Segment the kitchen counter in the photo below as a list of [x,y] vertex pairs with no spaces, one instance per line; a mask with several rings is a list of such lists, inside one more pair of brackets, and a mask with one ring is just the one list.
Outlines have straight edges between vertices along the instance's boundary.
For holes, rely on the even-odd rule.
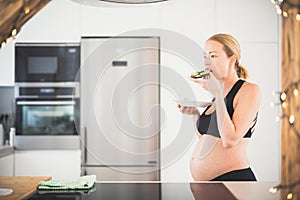
[[13,193],[9,195],[4,196],[0,196],[0,200],[12,200],[27,199],[34,194],[37,190],[38,185],[40,181],[46,181],[51,179],[51,177],[40,177],[20,176],[0,176],[0,188],[5,188],[12,189]]
[[218,199],[227,200],[233,200],[237,199],[242,200],[280,200],[280,193],[273,194],[269,192],[270,188],[278,184],[277,182],[202,182],[186,183],[160,182],[97,182],[92,190],[86,191],[74,191],[68,192],[60,191],[62,192],[54,191],[40,191],[28,200],[55,199],[80,199],[84,200],[101,199],[117,200],[119,199],[128,200],[126,199],[135,200],[180,200],[184,199],[187,200],[191,199],[202,200]]
[[10,146],[0,146],[0,157],[2,157],[13,154],[14,151],[14,147]]
[[193,183],[185,182],[96,182],[92,189],[83,191],[79,190],[71,191],[58,191],[36,190],[40,181],[50,180],[51,177],[12,176],[0,176],[0,188],[8,188],[13,189],[13,193],[6,196],[0,196],[0,200],[23,199],[33,200],[60,199],[75,199],[79,200],[106,199],[112,200],[116,199],[145,200],[179,200],[183,199],[187,200],[191,199],[202,200],[218,199],[227,200],[233,200],[237,199],[242,200],[280,200],[280,191],[274,194],[269,192],[269,189],[274,186],[278,185],[278,182],[191,182]]

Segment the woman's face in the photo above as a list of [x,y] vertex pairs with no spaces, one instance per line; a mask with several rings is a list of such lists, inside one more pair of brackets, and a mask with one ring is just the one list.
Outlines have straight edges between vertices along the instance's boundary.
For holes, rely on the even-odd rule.
[[205,59],[204,63],[207,69],[211,70],[214,75],[217,79],[222,79],[226,77],[227,77],[230,68],[232,59],[227,57],[226,53],[223,49],[223,45],[218,42],[212,40],[208,40],[205,45],[205,53],[204,57]]

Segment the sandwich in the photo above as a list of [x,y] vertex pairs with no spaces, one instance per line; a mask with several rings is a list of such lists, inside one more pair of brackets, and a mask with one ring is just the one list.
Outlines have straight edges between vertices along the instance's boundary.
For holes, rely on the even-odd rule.
[[210,73],[210,70],[205,69],[200,71],[194,72],[191,74],[191,78],[196,78],[194,79],[201,78],[202,78]]

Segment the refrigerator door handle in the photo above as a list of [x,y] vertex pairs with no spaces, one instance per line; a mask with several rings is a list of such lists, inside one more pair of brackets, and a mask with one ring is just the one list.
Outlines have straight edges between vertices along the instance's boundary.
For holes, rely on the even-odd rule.
[[17,105],[74,105],[77,103],[74,101],[19,101],[18,100]]
[[82,139],[81,143],[82,157],[82,164],[84,164],[84,166],[87,162],[87,148],[86,150],[87,142],[87,127],[85,126],[81,128],[81,131],[82,135],[81,133],[82,138],[80,139]]
[[155,160],[152,160],[148,161],[148,164],[157,164],[157,161]]

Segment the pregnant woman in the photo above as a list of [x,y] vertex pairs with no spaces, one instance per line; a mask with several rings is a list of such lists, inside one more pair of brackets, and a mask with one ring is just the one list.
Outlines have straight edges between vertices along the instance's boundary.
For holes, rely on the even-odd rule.
[[195,181],[256,181],[256,178],[251,168],[247,155],[247,147],[253,133],[257,118],[261,100],[261,94],[259,85],[246,81],[248,74],[247,70],[240,64],[240,46],[237,40],[229,34],[215,34],[206,41],[205,48],[205,63],[206,70],[211,71],[202,78],[191,78],[192,81],[201,84],[199,85],[214,95],[213,104],[207,107],[200,116],[198,108],[178,105],[180,112],[193,116],[196,127],[196,133],[199,139],[192,156],[190,164],[191,174]]

